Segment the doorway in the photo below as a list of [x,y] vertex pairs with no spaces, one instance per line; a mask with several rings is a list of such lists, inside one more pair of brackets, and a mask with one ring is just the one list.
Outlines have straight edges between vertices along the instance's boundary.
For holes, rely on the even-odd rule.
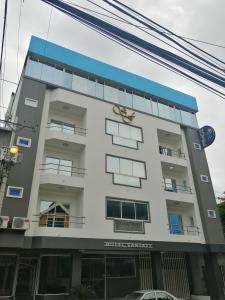
[[21,257],[19,260],[18,266],[17,277],[17,281],[15,293],[15,299],[18,300],[33,300],[35,295],[35,289],[36,285],[37,273],[38,258]]

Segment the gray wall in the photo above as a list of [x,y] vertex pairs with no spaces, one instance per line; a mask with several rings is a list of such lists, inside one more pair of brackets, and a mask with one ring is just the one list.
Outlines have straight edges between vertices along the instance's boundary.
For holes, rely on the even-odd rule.
[[[224,236],[218,212],[214,193],[206,157],[204,150],[198,150],[194,148],[194,143],[200,143],[197,130],[190,128],[185,128],[186,139],[188,148],[191,165],[193,175],[194,179],[197,196],[204,233],[207,244],[225,244]],[[215,210],[217,218],[213,219],[207,217],[207,210]],[[209,179],[208,183],[201,181],[200,177],[201,173],[203,175],[207,175]]]
[[[41,121],[43,105],[43,101],[46,87],[46,85],[30,79],[24,78],[22,85],[17,109],[16,114],[18,123],[27,125],[33,127],[35,127],[35,131],[29,128],[20,128],[18,127],[15,133],[13,144],[16,144],[17,138],[19,136],[28,138],[32,139],[32,144],[30,148],[21,147],[23,155],[23,159],[21,164],[16,165],[10,172],[7,183],[7,186],[18,186],[24,188],[23,198],[21,199],[5,197],[2,208],[2,215],[6,215],[12,217],[16,216],[21,217],[26,217],[29,203],[31,186],[33,177],[34,167],[36,155],[37,146],[39,134],[39,126]],[[24,105],[25,97],[33,98],[38,100],[38,107],[36,108]]]
[[4,146],[8,146],[10,142],[11,135],[11,131],[7,130],[3,128],[0,128],[0,147]]

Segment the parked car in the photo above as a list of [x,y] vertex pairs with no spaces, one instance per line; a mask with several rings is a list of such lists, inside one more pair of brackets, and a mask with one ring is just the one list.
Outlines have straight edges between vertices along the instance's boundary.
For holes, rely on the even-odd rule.
[[138,290],[140,291],[135,291],[129,294],[124,298],[127,300],[180,300],[168,292],[161,290]]

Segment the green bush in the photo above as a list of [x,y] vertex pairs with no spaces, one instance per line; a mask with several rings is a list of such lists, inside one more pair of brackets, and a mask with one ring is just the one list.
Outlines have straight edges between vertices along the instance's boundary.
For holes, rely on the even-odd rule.
[[73,300],[89,300],[96,299],[96,295],[95,291],[93,287],[89,285],[81,285],[72,289],[70,299]]

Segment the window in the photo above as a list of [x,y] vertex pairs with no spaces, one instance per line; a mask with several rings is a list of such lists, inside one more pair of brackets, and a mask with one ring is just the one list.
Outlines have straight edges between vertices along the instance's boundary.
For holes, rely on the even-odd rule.
[[41,258],[40,275],[38,291],[39,294],[58,294],[69,293],[70,289],[70,285],[72,272],[72,256],[65,256],[42,256]]
[[12,295],[13,285],[16,269],[16,261],[17,257],[13,255],[0,255],[0,296],[10,296]]
[[142,129],[140,128],[128,125],[114,121],[110,120],[106,120],[106,133],[113,136],[112,137],[113,144],[120,145],[126,147],[137,149],[138,149],[138,142],[143,142],[142,131]]
[[108,257],[106,262],[106,266],[107,272],[109,278],[119,278],[123,277],[130,278],[136,277],[136,271],[135,258],[133,257]]
[[29,98],[25,98],[25,100],[24,104],[28,106],[34,107],[38,107],[38,100],[33,99]]
[[50,130],[54,131],[58,131],[68,134],[74,134],[75,132],[75,126],[72,124],[65,123],[60,121],[55,120],[51,120],[50,124],[49,125]]
[[106,157],[106,166],[107,172],[112,173],[113,173],[113,182],[114,184],[118,184],[136,187],[141,187],[141,179],[146,179],[146,175],[145,164],[144,162],[136,161],[129,159],[121,158],[108,155]]
[[209,179],[207,175],[200,175],[201,181],[205,182],[209,182]]
[[208,218],[216,218],[216,214],[215,210],[207,210]]
[[69,160],[59,159],[58,158],[46,157],[45,164],[44,163],[45,169],[45,173],[55,174],[67,176],[72,176],[72,166],[73,162]]
[[23,196],[23,191],[24,189],[22,187],[8,186],[6,195],[7,197],[18,198],[22,198]]
[[45,201],[41,201],[40,207],[40,211],[39,226],[42,227],[59,227],[63,228],[65,227],[69,227],[69,213],[70,205],[57,202]]
[[201,150],[201,145],[198,143],[194,143],[194,148],[198,150]]
[[177,186],[176,181],[175,179],[167,178],[164,177],[163,180],[164,178],[164,187],[165,191],[177,192]]
[[122,199],[108,198],[106,204],[107,205],[106,212],[106,218],[119,219],[140,220],[145,221],[149,221],[149,206],[147,202],[135,201],[131,201],[124,199]]
[[29,148],[31,147],[31,139],[23,137],[18,136],[17,141],[17,146],[19,146]]
[[153,293],[148,293],[144,295],[142,299],[145,300],[156,300],[155,292],[151,292]]
[[157,300],[173,300],[173,298],[171,296],[164,292],[156,292],[157,298]]

